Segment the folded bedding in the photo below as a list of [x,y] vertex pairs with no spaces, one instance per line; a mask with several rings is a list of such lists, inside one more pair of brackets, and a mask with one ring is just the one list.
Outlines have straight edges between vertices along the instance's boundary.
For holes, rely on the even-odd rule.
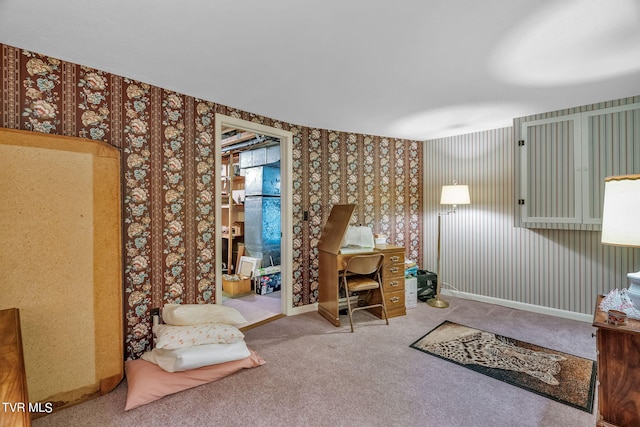
[[154,348],[165,349],[176,349],[189,347],[206,344],[229,344],[244,340],[244,334],[237,327],[221,323],[207,323],[203,324],[184,326],[175,326],[164,324],[158,324],[153,326],[154,341]]
[[199,368],[204,366],[218,364],[242,359],[249,356],[250,352],[244,340],[241,340],[236,342],[228,344],[207,344],[190,347],[174,349],[167,349],[155,348],[142,354],[142,359],[157,365],[167,372],[176,372]]
[[242,325],[248,322],[237,309],[219,304],[164,304],[162,311],[162,319],[165,324],[176,326],[182,326],[195,325],[209,323],[221,323],[236,326]]

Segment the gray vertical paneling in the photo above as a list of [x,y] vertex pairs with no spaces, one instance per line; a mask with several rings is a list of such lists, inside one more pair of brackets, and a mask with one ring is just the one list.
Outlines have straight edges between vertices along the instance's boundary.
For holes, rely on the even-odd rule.
[[588,199],[584,205],[586,210],[587,218],[601,218],[604,183],[605,177],[612,175],[637,173],[640,169],[640,161],[634,153],[640,149],[640,139],[636,138],[640,130],[640,108],[635,108],[630,110],[590,115],[587,120],[586,126],[589,135],[588,144],[588,150],[589,156],[588,165],[591,171],[589,185],[592,197]]
[[[470,185],[471,205],[460,206],[456,214],[442,217],[442,263],[441,278],[444,289],[451,288],[448,284],[463,292],[580,313],[589,314],[593,312],[597,294],[627,286],[626,273],[640,269],[640,249],[619,248],[601,245],[599,231],[554,229],[528,229],[514,226],[515,187],[514,170],[517,161],[514,129],[510,127],[425,142],[425,253],[422,268],[436,272],[437,241],[437,213],[446,210],[439,203],[441,187],[456,178],[458,183]],[[639,147],[625,157],[638,158]],[[626,129],[636,139],[638,130]],[[565,153],[563,158],[573,157]]]
[[[626,112],[598,115],[591,117],[585,130],[593,133],[589,142],[590,146],[603,146],[598,150],[591,152],[588,167],[599,171],[588,183],[593,190],[593,197],[583,204],[587,217],[599,218],[601,214],[601,206],[604,177],[613,174],[636,173],[640,170],[640,110],[635,109]],[[524,138],[522,131],[522,123],[580,113],[591,112],[602,109],[632,104],[640,102],[640,95],[625,98],[576,107],[558,111],[537,114],[513,119],[514,142]],[[557,196],[574,194],[574,178],[568,165],[574,160],[568,151],[557,151],[557,157],[553,161],[558,168],[563,164],[567,166],[558,178],[563,183],[561,192]],[[601,228],[597,222],[592,224],[567,224],[527,223],[526,226],[532,228],[551,228],[596,231]],[[565,216],[571,214],[573,207],[568,197],[557,200],[563,205],[558,208]],[[514,204],[514,223],[520,227],[524,227],[520,208]],[[513,190],[516,201],[520,195],[520,177],[516,175]],[[572,138],[570,129],[565,128],[562,138],[568,141]],[[520,170],[520,159],[518,155],[514,159],[515,169]],[[536,129],[534,139],[540,141],[542,129]],[[536,200],[532,199],[532,203],[541,203],[540,199]],[[536,158],[537,163],[542,158]],[[546,181],[540,181],[541,185]]]
[[575,216],[574,204],[568,202],[574,198],[575,178],[572,172],[575,166],[574,161],[574,145],[573,137],[574,125],[573,121],[559,121],[528,126],[525,150],[527,150],[529,162],[526,203],[531,217],[545,217],[568,218]]

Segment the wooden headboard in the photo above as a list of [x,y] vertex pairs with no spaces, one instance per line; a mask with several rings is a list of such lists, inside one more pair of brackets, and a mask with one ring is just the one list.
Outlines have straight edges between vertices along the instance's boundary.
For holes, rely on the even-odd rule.
[[119,150],[103,142],[0,128],[0,227],[3,231],[3,243],[0,247],[0,310],[15,307],[20,310],[23,347],[29,398],[33,402],[54,402],[54,409],[111,391],[123,378],[122,272],[120,158]]

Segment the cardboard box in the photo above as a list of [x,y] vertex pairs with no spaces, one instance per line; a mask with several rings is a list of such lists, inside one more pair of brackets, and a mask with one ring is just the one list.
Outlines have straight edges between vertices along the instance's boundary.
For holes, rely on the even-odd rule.
[[222,275],[222,283],[223,291],[233,296],[251,292],[251,277],[253,273],[253,265],[252,263],[241,260],[239,268],[239,274],[233,275],[232,276],[226,275]]
[[223,277],[222,282],[223,291],[231,295],[237,295],[247,293],[251,291],[251,279],[247,277],[245,278],[240,278],[237,280],[230,280]]
[[277,291],[281,290],[281,272],[275,272],[277,273],[262,275],[256,277],[256,294],[263,295]]
[[259,268],[256,269],[255,274],[257,276],[269,275],[275,273],[280,272],[281,270],[281,266],[279,265],[275,265],[277,266],[270,266]]
[[232,226],[232,232],[233,236],[243,236],[244,234],[244,222],[242,222],[236,221]]

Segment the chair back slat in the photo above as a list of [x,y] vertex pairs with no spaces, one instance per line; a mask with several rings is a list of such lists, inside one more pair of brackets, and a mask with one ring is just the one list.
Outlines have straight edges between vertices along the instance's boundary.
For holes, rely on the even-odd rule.
[[382,266],[384,259],[384,254],[372,254],[368,255],[358,255],[350,258],[345,269],[345,271],[352,273],[366,275],[371,274],[375,272]]

